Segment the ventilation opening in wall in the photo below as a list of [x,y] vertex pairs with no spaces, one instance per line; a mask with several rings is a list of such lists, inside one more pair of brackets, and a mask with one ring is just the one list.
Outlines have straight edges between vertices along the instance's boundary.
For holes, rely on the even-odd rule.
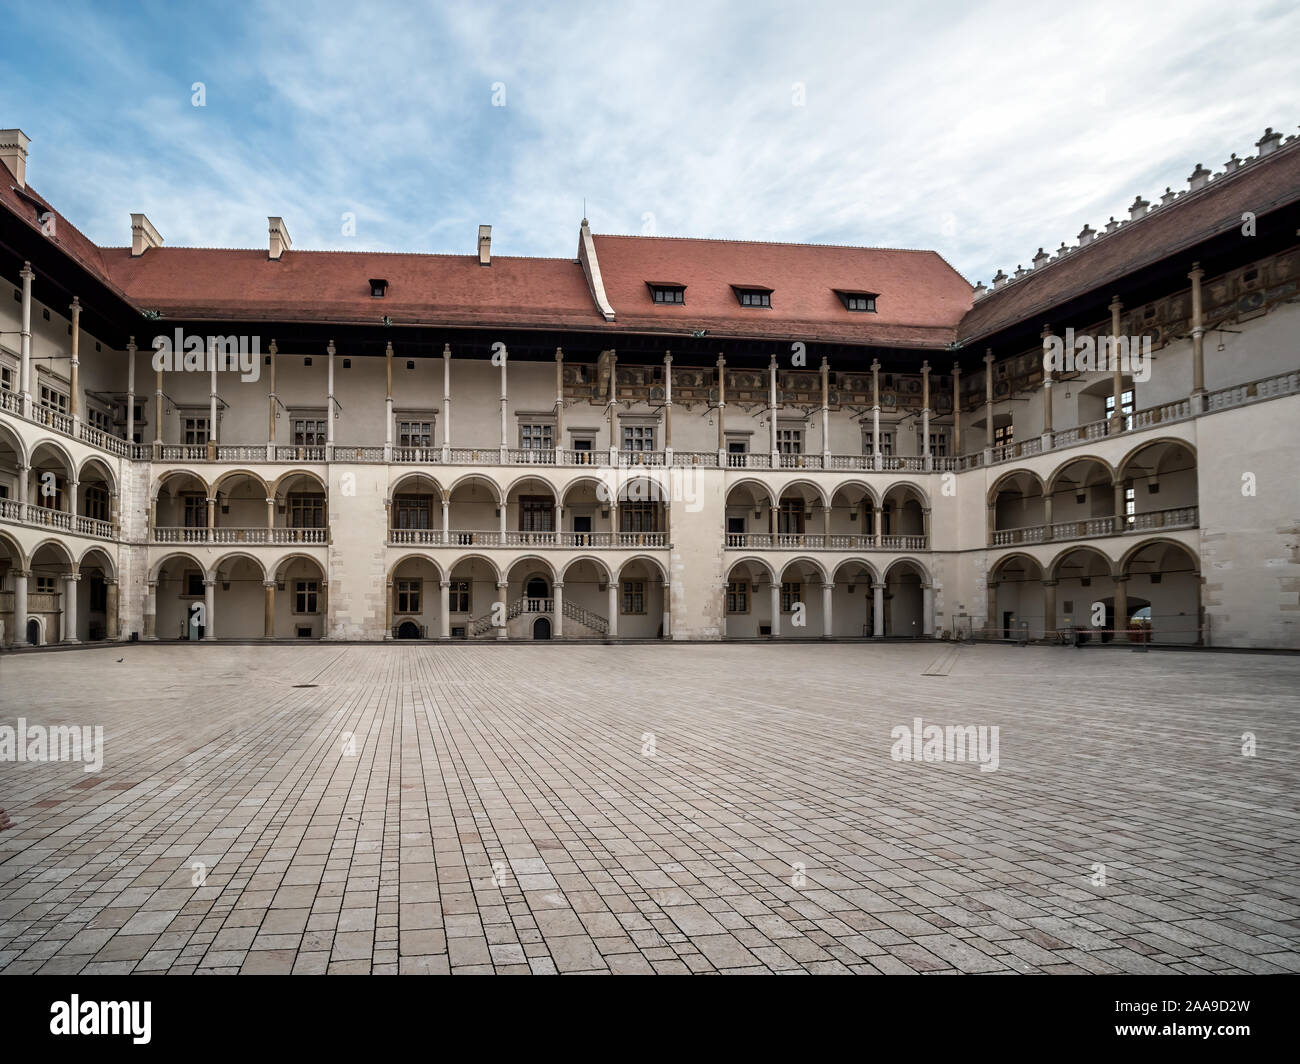
[[457,639],[463,639],[467,638],[467,632],[465,626],[456,626],[451,629],[451,637]]
[[310,367],[312,364],[312,360],[309,356],[304,359],[304,367]]
[[1150,579],[1152,584],[1157,584],[1161,583],[1162,578],[1162,574],[1158,572],[1154,572],[1150,574]]
[[771,636],[771,625],[760,625],[757,633],[761,636]]
[[311,638],[313,633],[311,626],[297,626],[296,631],[296,637],[302,639],[307,638]]
[[351,369],[351,359],[346,357],[343,361],[343,369]]

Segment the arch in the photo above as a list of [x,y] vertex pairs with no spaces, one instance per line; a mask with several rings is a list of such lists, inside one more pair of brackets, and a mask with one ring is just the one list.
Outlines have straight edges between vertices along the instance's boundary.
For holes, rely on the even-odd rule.
[[788,490],[797,489],[807,488],[823,506],[829,505],[829,499],[823,486],[808,478],[796,478],[782,484],[776,494],[778,502],[782,499]]
[[43,447],[48,447],[60,456],[66,471],[71,476],[76,474],[77,464],[73,459],[70,452],[62,442],[53,438],[47,437],[34,442],[30,447],[28,465],[34,468],[37,454]]
[[[499,566],[494,560],[483,554],[472,553],[459,556],[447,566],[447,578],[451,578],[461,565],[468,562],[481,562],[487,566],[494,575],[494,583],[499,584],[504,580]],[[409,555],[413,557],[418,557],[430,560],[424,555]]]
[[462,485],[474,482],[481,482],[489,486],[493,494],[493,498],[498,505],[505,505],[505,498],[501,493],[500,486],[495,480],[480,473],[469,473],[461,476],[451,483],[447,489],[449,499]]
[[558,501],[560,497],[557,487],[544,477],[535,472],[521,475],[517,477],[504,489],[503,496],[506,500],[522,485],[531,482],[544,486],[547,492]]
[[211,576],[215,578],[227,563],[237,560],[245,560],[250,562],[261,572],[263,581],[267,579],[266,569],[260,559],[253,555],[240,551],[235,551],[223,555],[213,563],[210,572]]
[[110,485],[112,490],[116,492],[118,488],[116,475],[106,460],[97,455],[92,455],[84,459],[76,474],[79,483],[86,483],[85,477],[87,468],[91,466],[97,466],[102,472],[104,480]]
[[1037,484],[1040,496],[1045,496],[1046,486],[1041,476],[1032,470],[1018,468],[1003,473],[990,485],[986,498],[986,503],[990,506],[994,504],[1000,492],[1004,489],[1004,485],[1019,477],[1029,477]]
[[556,490],[562,505],[567,505],[567,499],[570,491],[579,486],[588,483],[593,485],[596,498],[598,502],[609,503],[611,496],[609,481],[591,474],[581,474],[571,478]]
[[867,481],[854,478],[833,485],[828,492],[832,506],[835,498],[840,491],[852,488],[856,488],[862,490],[867,498],[871,500],[873,508],[878,508],[881,504],[882,500],[876,489]]
[[6,531],[0,529],[0,544],[6,548],[11,556],[14,567],[22,571],[29,571],[29,559],[18,540]]
[[322,491],[328,494],[328,487],[324,479],[316,472],[304,469],[294,469],[281,474],[270,486],[270,497],[278,497],[282,486],[295,477],[304,476],[316,481]]
[[594,565],[607,583],[612,581],[614,577],[607,564],[599,558],[589,555],[582,555],[569,560],[564,564],[558,579],[562,583],[567,582],[568,571],[573,567],[583,562],[588,562]]
[[930,509],[930,501],[928,493],[914,481],[904,480],[890,483],[880,494],[882,504],[896,491],[901,489],[905,494],[910,492],[923,509]]
[[852,557],[838,560],[831,572],[831,582],[840,583],[838,578],[841,570],[846,566],[857,565],[866,570],[872,584],[881,582],[879,569],[867,559],[858,557]]
[[0,422],[0,443],[8,443],[14,450],[20,466],[30,466],[29,455],[26,445],[21,436],[8,423]]
[[797,565],[806,565],[816,572],[820,578],[820,582],[824,584],[831,581],[824,566],[816,560],[806,556],[799,556],[788,560],[782,565],[780,576],[784,576],[785,572],[791,567]]
[[395,638],[399,640],[415,640],[420,638],[420,626],[408,618],[400,623],[397,628]]
[[1014,551],[1006,555],[999,557],[988,570],[988,579],[991,581],[998,577],[1006,564],[1013,561],[1022,561],[1027,563],[1039,572],[1038,580],[1046,579],[1047,569],[1040,560],[1029,554],[1019,551]]
[[295,561],[305,561],[310,563],[320,570],[322,581],[326,575],[325,565],[318,559],[309,554],[302,552],[291,552],[277,558],[266,566],[267,579],[278,579],[281,569]]
[[510,579],[516,568],[522,565],[531,565],[545,572],[549,583],[553,583],[556,578],[554,567],[550,561],[541,555],[530,554],[521,556],[509,560],[506,572],[506,580]]
[[771,565],[765,560],[759,557],[750,555],[736,560],[729,565],[725,575],[729,581],[730,576],[738,566],[745,565],[755,567],[765,575],[769,583],[774,582],[777,578]]
[[[36,646],[47,645],[45,620],[41,615],[28,614],[25,636],[29,645]],[[36,639],[32,638],[33,628],[36,633]]]
[[668,574],[661,562],[649,555],[639,554],[619,561],[618,578],[621,582],[623,572],[629,565],[639,562],[659,573],[662,583],[669,584]]
[[390,499],[401,493],[414,493],[418,489],[414,486],[406,487],[407,483],[411,481],[426,481],[431,484],[433,493],[440,502],[443,490],[440,480],[428,473],[411,470],[405,470],[400,473],[395,480],[391,481],[388,488],[388,495]]
[[1060,580],[1060,566],[1063,561],[1072,554],[1083,553],[1094,555],[1104,561],[1107,575],[1114,575],[1114,562],[1100,548],[1086,544],[1077,544],[1062,549],[1051,561],[1045,570],[1045,579],[1054,580]]
[[1109,462],[1095,455],[1087,454],[1069,458],[1053,469],[1047,478],[1045,484],[1045,493],[1055,494],[1057,490],[1059,481],[1065,470],[1077,464],[1091,462],[1095,463],[1107,471],[1111,483],[1115,483],[1115,469]]
[[167,567],[170,562],[177,559],[183,559],[204,574],[205,580],[208,576],[207,567],[203,564],[191,553],[183,551],[176,551],[169,553],[154,563],[149,572],[148,582],[156,583],[162,570]]
[[887,584],[891,576],[900,566],[910,566],[920,578],[923,584],[933,584],[932,578],[929,569],[917,559],[909,556],[892,560],[886,568],[883,577],[882,582]]
[[151,500],[157,500],[165,484],[171,480],[186,477],[196,480],[202,485],[206,498],[213,498],[213,487],[208,482],[205,477],[198,472],[188,469],[171,469],[160,474],[151,487]]
[[1186,544],[1172,538],[1161,536],[1157,536],[1142,541],[1132,546],[1124,553],[1116,564],[1116,569],[1120,575],[1128,575],[1129,566],[1138,554],[1149,547],[1159,546],[1176,548],[1185,554],[1192,563],[1192,571],[1199,574],[1200,570],[1200,560],[1196,552]]
[[30,551],[29,558],[31,564],[35,565],[37,556],[44,548],[48,547],[52,548],[63,556],[66,565],[72,569],[76,569],[76,562],[69,547],[62,541],[51,537],[43,540],[36,544]]
[[100,568],[104,570],[106,577],[116,580],[116,565],[106,550],[98,546],[90,546],[84,550],[77,562],[78,570],[86,568],[91,555],[97,555],[103,560],[99,564]]
[[741,487],[749,487],[755,489],[756,501],[760,498],[766,499],[770,502],[775,503],[779,500],[780,490],[772,487],[760,479],[748,476],[727,484],[727,498],[730,499],[732,492]]
[[212,484],[212,494],[208,497],[216,497],[221,491],[224,484],[233,478],[243,476],[251,479],[262,486],[262,499],[270,497],[270,488],[265,479],[253,471],[245,469],[236,469],[220,474]]
[[[419,561],[430,565],[437,573],[440,581],[450,580],[450,570],[444,571],[442,567],[433,557],[426,553],[416,552],[408,552],[399,557],[388,569],[386,578],[389,582],[394,579],[399,568],[409,561]],[[298,555],[302,557],[308,556]]]
[[534,622],[532,627],[531,636],[533,640],[550,640],[552,637],[552,629],[550,620],[546,617],[542,616],[537,618]]
[[628,476],[623,469],[618,469],[616,501],[619,503],[644,502],[667,506],[669,500],[667,491],[659,473],[638,472]]
[[1127,480],[1130,476],[1130,468],[1138,456],[1149,449],[1161,446],[1177,446],[1190,453],[1192,460],[1193,469],[1198,466],[1198,458],[1197,449],[1191,442],[1177,437],[1164,436],[1145,441],[1132,449],[1124,456],[1118,465],[1116,475],[1119,480]]

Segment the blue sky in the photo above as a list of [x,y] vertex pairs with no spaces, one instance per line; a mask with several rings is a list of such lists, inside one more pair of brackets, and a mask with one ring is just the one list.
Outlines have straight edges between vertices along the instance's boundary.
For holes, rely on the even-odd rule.
[[[493,253],[572,257],[584,203],[594,231],[937,249],[973,282],[1007,269],[1126,212],[1137,193],[1154,202],[1168,184],[1179,190],[1198,161],[1217,172],[1232,151],[1247,157],[1266,126],[1296,133],[1300,6],[1290,2],[1076,3],[662,3],[648,4],[416,4],[412,3],[2,4],[7,38],[0,43],[0,128],[20,126],[32,139],[28,181],[101,245],[129,244],[129,213],[145,212],[170,245],[264,247],[267,215],[283,215],[296,247],[474,253],[478,223],[493,224]],[[206,107],[192,106],[193,83],[205,84]],[[343,235],[344,213],[355,214],[355,236]]]

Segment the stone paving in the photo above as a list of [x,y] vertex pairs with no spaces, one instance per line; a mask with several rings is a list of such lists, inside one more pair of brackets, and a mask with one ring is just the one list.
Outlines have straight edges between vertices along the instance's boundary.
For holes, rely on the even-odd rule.
[[[1300,972],[1300,695],[1300,657],[917,644],[345,646],[313,645],[138,645],[0,656],[0,725],[103,725],[106,756],[98,774],[77,763],[0,762],[0,800],[18,826],[0,836],[0,971],[7,973],[732,973]],[[926,723],[999,727],[998,765],[892,760],[891,728]],[[1257,737],[1256,757],[1242,755],[1243,733]]]

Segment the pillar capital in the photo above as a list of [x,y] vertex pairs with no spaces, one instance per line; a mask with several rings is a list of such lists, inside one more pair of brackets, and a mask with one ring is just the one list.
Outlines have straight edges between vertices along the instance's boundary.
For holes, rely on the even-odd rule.
[[508,582],[500,581],[496,583],[496,587],[498,591],[502,591],[507,590],[509,585]]
[[25,261],[19,272],[20,278],[26,281],[29,281],[33,279],[35,275],[33,270],[32,270],[30,261]]
[[[1059,586],[1059,580],[1055,579],[1045,579],[1041,581],[1042,586],[1046,588],[1052,587],[1053,588]],[[990,586],[994,586],[991,583]]]
[[273,580],[265,580],[263,584],[264,589],[274,591],[277,587],[277,581]]
[[216,583],[215,578],[207,578],[205,577],[203,581],[203,586],[206,588],[215,587]]
[[1193,262],[1193,268],[1187,275],[1189,279],[1195,282],[1199,282],[1204,276],[1205,272],[1198,262]]
[[823,582],[821,586],[822,586],[823,590],[833,590],[836,585],[832,582]]
[[73,571],[68,573],[63,574],[63,579],[72,582],[79,582],[82,578],[81,574],[77,571]]
[[439,586],[444,589],[449,589],[451,582],[449,579],[443,579],[439,581]]
[[563,581],[554,581],[552,585],[554,589],[562,590],[565,586]]

